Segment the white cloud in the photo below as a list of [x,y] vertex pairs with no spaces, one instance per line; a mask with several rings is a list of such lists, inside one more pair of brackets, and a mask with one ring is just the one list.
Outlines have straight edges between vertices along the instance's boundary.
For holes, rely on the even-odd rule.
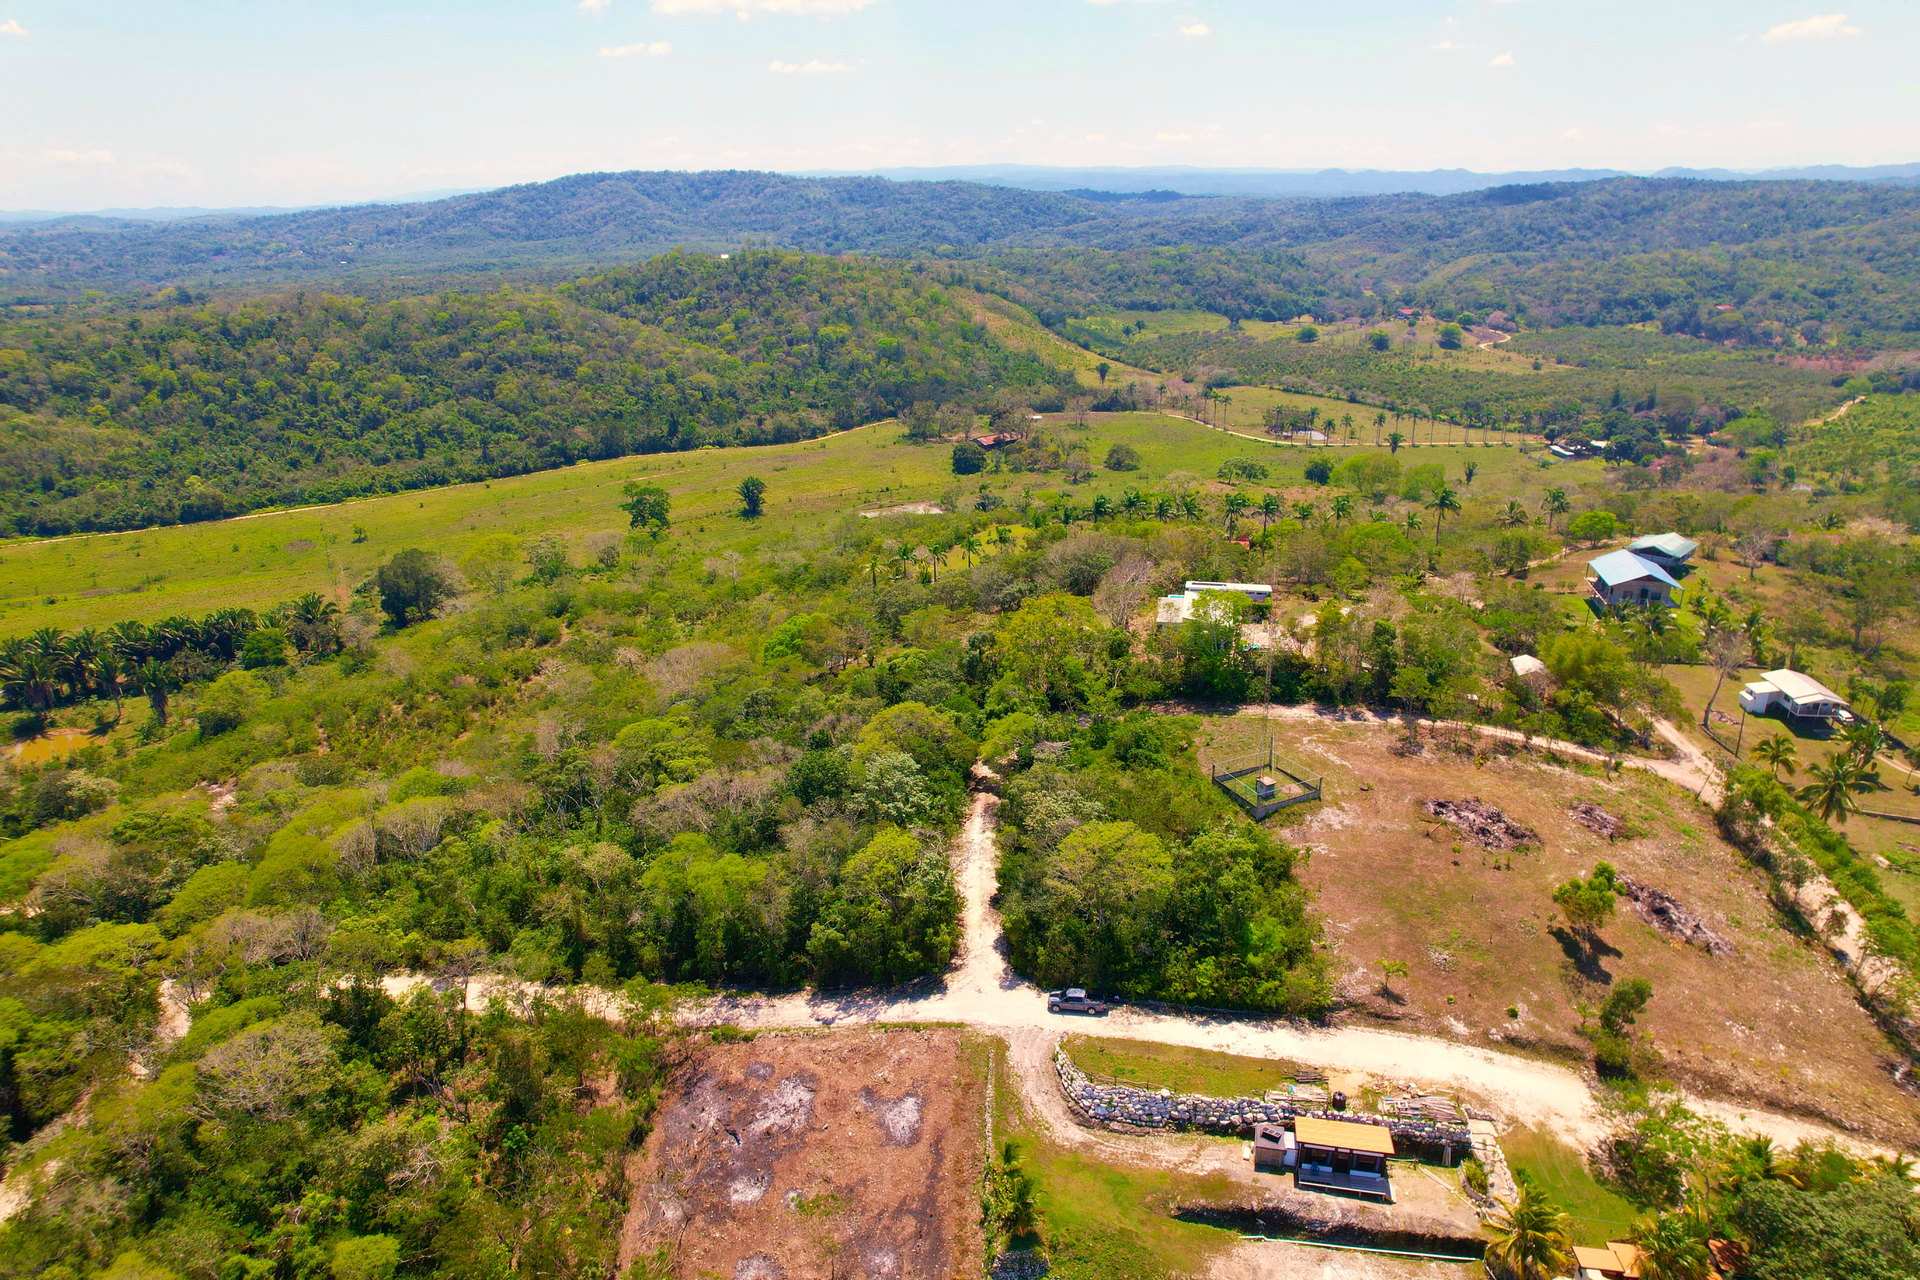
[[117,163],[116,158],[110,150],[77,151],[64,149],[49,149],[43,153],[45,160],[55,165],[70,166],[90,166],[112,165]]
[[579,0],[578,8],[582,11],[598,15],[610,7],[612,0]]
[[756,13],[812,16],[826,18],[844,16],[870,5],[875,0],[653,0],[653,11],[667,14],[698,13],[718,14],[733,12],[744,18]]
[[1190,141],[1192,135],[1182,132],[1163,132],[1156,133],[1156,141],[1162,143],[1177,143]]
[[1098,133],[1092,133],[1085,136],[1084,141],[1091,143],[1104,143],[1108,140],[1106,135]]
[[1210,35],[1210,28],[1205,22],[1180,26],[1179,31],[1181,35],[1189,37],[1204,37]]
[[1763,41],[1774,42],[1793,39],[1828,38],[1838,35],[1850,35],[1859,34],[1859,28],[1848,24],[1848,15],[1840,13],[1815,16],[1778,25],[1768,30],[1763,37]]
[[665,56],[671,52],[671,45],[666,41],[644,42],[625,45],[599,48],[599,57],[612,58],[621,58],[640,55],[655,56]]
[[776,59],[769,66],[769,72],[781,74],[829,74],[850,72],[853,68],[849,63],[829,63],[816,59],[801,64],[789,63]]
[[1450,40],[1444,40],[1432,46],[1436,50],[1456,50],[1466,47],[1457,44]]
[[1495,67],[1510,67],[1516,64],[1512,53],[1503,53],[1491,59],[1487,65]]
[[20,24],[17,19],[9,19],[0,24],[0,35],[26,37],[29,33]]

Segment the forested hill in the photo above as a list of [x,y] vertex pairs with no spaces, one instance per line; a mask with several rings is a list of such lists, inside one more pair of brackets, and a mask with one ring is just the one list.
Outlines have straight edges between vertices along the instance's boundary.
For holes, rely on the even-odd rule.
[[961,183],[899,184],[871,178],[801,179],[766,172],[599,172],[405,206],[374,205],[253,218],[211,218],[156,224],[79,217],[0,231],[0,295],[43,296],[89,286],[115,290],[144,285],[348,278],[370,273],[612,265],[680,246],[723,249],[756,242],[820,251],[908,252],[941,245],[974,247],[1018,241],[1041,230],[1058,231],[1103,216],[1100,205],[1072,197]]
[[209,519],[274,505],[322,502],[552,468],[585,458],[801,439],[885,417],[916,401],[991,401],[996,389],[1015,388],[1024,401],[1057,401],[1069,375],[1028,354],[1001,346],[924,266],[757,251],[729,257],[671,254],[561,288],[430,295],[378,303],[315,291],[127,312],[96,306],[68,320],[0,323],[0,530],[44,535]]
[[59,303],[94,288],[122,297],[170,286],[196,293],[231,286],[349,281],[357,292],[386,297],[431,287],[431,280],[511,273],[551,281],[679,245],[723,250],[747,244],[982,261],[981,285],[1018,297],[1050,322],[1103,307],[1193,307],[1264,319],[1375,314],[1391,301],[1516,314],[1534,325],[1660,322],[1671,331],[1704,333],[1716,307],[1735,306],[1753,326],[1729,336],[1770,340],[1758,326],[1837,325],[1854,344],[1891,345],[1920,330],[1920,191],[1885,184],[1631,179],[1505,187],[1454,196],[1402,195],[1326,200],[1081,197],[961,183],[894,183],[872,178],[806,179],[754,172],[645,173],[583,175],[428,203],[152,224],[77,218],[0,230],[0,297]]

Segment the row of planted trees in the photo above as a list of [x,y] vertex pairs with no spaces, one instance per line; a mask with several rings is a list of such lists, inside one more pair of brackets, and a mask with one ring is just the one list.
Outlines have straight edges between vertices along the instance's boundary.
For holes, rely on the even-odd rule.
[[128,620],[106,628],[85,628],[71,633],[50,626],[0,642],[0,696],[10,706],[43,717],[62,705],[111,698],[117,712],[126,693],[145,694],[157,719],[164,724],[171,694],[185,685],[211,676],[236,662],[248,667],[284,666],[289,651],[320,657],[338,650],[341,642],[339,605],[311,592],[261,613],[245,608],[220,609],[196,619],[179,614],[151,624]]

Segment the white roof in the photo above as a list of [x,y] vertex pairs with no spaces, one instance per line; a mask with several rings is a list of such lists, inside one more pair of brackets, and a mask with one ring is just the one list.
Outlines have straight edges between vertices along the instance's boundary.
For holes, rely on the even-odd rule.
[[1534,655],[1515,655],[1510,661],[1510,665],[1515,674],[1523,677],[1548,671],[1545,663]]
[[1270,584],[1264,584],[1189,580],[1185,584],[1185,593],[1192,595],[1206,591],[1232,592],[1246,595],[1271,596],[1273,589]]
[[1684,559],[1691,556],[1698,547],[1698,543],[1677,533],[1670,532],[1661,534],[1644,536],[1629,544],[1628,549],[1635,552],[1650,551],[1675,559]]
[[1183,594],[1161,598],[1157,603],[1157,623],[1164,625],[1169,625],[1190,620],[1195,601],[1194,597]]
[[1781,669],[1764,673],[1762,679],[1794,702],[1814,700],[1841,703],[1845,701],[1841,696],[1807,675],[1787,669]]

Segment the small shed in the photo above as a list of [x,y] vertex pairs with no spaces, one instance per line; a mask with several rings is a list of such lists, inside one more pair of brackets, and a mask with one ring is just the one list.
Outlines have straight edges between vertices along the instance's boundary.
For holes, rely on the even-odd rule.
[[1296,1181],[1299,1186],[1313,1186],[1392,1200],[1387,1173],[1387,1159],[1395,1153],[1390,1129],[1380,1125],[1303,1117],[1294,1121],[1299,1153]]
[[1628,545],[1627,549],[1640,557],[1670,569],[1677,569],[1686,565],[1698,548],[1698,543],[1674,532],[1643,536]]
[[1576,1246],[1573,1251],[1578,1280],[1638,1280],[1641,1274],[1636,1246],[1626,1242],[1608,1242],[1605,1248]]
[[1510,666],[1514,675],[1524,680],[1531,677],[1544,677],[1549,674],[1546,664],[1536,656],[1521,654],[1510,659]]
[[1667,606],[1673,606],[1672,592],[1681,586],[1665,569],[1629,550],[1624,549],[1604,554],[1587,563],[1594,576],[1590,584],[1594,597],[1604,606],[1656,603]]
[[1262,1124],[1255,1127],[1253,1146],[1253,1162],[1256,1171],[1281,1172],[1294,1167],[1297,1159],[1297,1141],[1295,1133],[1278,1124]]

